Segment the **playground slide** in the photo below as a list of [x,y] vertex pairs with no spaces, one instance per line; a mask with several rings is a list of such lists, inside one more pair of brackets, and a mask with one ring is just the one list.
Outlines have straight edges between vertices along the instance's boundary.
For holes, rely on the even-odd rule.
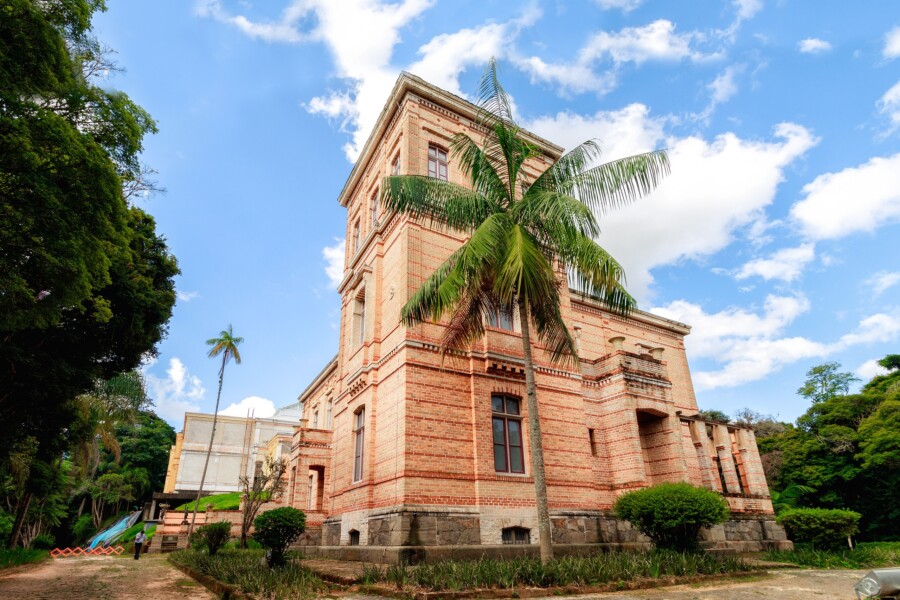
[[98,533],[88,541],[88,545],[92,549],[98,546],[108,546],[116,541],[124,532],[135,524],[140,518],[142,511],[136,511],[118,521],[110,527]]

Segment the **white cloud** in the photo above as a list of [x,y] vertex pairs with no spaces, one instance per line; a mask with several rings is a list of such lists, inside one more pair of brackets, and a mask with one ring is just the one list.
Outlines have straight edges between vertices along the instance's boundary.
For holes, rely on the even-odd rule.
[[865,382],[866,382],[877,376],[888,374],[890,372],[879,364],[877,359],[870,359],[855,369],[855,373]]
[[738,20],[744,20],[752,18],[756,14],[763,8],[763,4],[762,0],[734,0],[733,3],[738,10]]
[[580,53],[579,59],[583,64],[608,57],[615,64],[630,62],[638,64],[653,60],[664,61],[678,61],[683,59],[700,60],[711,57],[691,47],[698,38],[697,32],[675,33],[676,25],[669,20],[659,19],[645,26],[624,28],[617,32],[602,31],[591,38]]
[[808,38],[798,42],[798,48],[801,53],[812,54],[819,54],[827,52],[832,49],[832,45],[827,41],[816,38]]
[[325,272],[329,280],[329,287],[336,289],[344,277],[345,239],[335,239],[336,243],[332,246],[327,246],[322,249],[322,255],[326,263]]
[[777,251],[767,258],[754,259],[746,263],[735,275],[735,279],[742,280],[754,276],[758,276],[768,281],[774,279],[790,282],[797,278],[802,272],[805,266],[815,258],[815,249],[813,244],[809,243],[792,248],[785,248]]
[[886,116],[889,120],[891,124],[884,135],[889,135],[900,127],[900,80],[895,84],[877,101],[876,106],[880,114]]
[[591,65],[579,62],[567,63],[547,63],[541,58],[532,56],[528,58],[514,58],[514,62],[517,67],[528,74],[532,84],[541,82],[556,84],[562,94],[593,92],[601,95],[612,91],[616,86],[616,73],[612,70],[601,73],[596,73]]
[[683,260],[709,256],[726,247],[732,240],[736,231],[764,218],[764,209],[773,201],[785,168],[818,142],[810,131],[796,124],[784,123],[776,127],[774,141],[745,140],[731,133],[722,134],[710,141],[697,136],[681,138],[667,137],[662,129],[666,119],[651,116],[647,107],[641,104],[632,104],[624,109],[587,116],[563,113],[534,120],[525,124],[527,128],[568,148],[590,138],[596,138],[604,151],[603,161],[647,151],[660,146],[668,147],[672,171],[655,192],[631,205],[602,216],[600,242],[622,262],[628,275],[629,288],[641,299],[646,299],[652,282],[651,269]]
[[627,13],[637,8],[642,4],[643,0],[595,0],[598,5],[604,10],[618,9],[625,13]]
[[734,77],[740,68],[733,65],[728,67],[711,83],[707,86],[711,93],[711,100],[717,104],[725,102],[735,95],[739,91]]
[[155,365],[155,361],[145,364],[142,368],[149,393],[155,404],[155,412],[162,418],[178,428],[182,425],[185,412],[195,412],[199,410],[199,401],[205,397],[205,391],[202,382],[199,378],[189,373],[186,367],[179,358],[174,357],[169,360],[169,366],[163,378],[149,372]]
[[900,26],[896,26],[885,35],[885,45],[883,51],[883,57],[889,60],[900,57]]
[[809,358],[824,358],[851,347],[864,344],[890,341],[900,337],[900,314],[876,314],[862,320],[854,331],[844,335],[835,342],[825,343],[798,336],[787,336],[785,330],[798,317],[811,309],[808,300],[801,296],[779,296],[769,295],[761,312],[751,312],[743,308],[728,308],[716,313],[707,313],[697,304],[681,300],[650,310],[662,316],[691,324],[693,328],[685,342],[690,358],[705,358],[722,365],[718,370],[694,372],[693,380],[698,390],[732,387],[759,380],[789,364]]
[[877,297],[890,288],[900,283],[900,272],[896,272],[880,271],[874,275],[869,279],[864,282],[872,288],[873,296]]
[[813,239],[832,239],[863,231],[872,231],[881,226],[900,220],[900,152],[890,157],[875,157],[863,165],[848,168],[836,173],[825,173],[803,187],[804,198],[791,208],[791,218],[807,236]]
[[233,403],[224,409],[220,410],[219,414],[225,416],[246,417],[250,415],[257,418],[266,418],[270,417],[275,413],[276,409],[273,402],[265,398],[257,396],[248,396],[237,403]]
[[199,292],[195,291],[186,291],[178,290],[176,295],[178,300],[186,303],[192,301],[200,296]]

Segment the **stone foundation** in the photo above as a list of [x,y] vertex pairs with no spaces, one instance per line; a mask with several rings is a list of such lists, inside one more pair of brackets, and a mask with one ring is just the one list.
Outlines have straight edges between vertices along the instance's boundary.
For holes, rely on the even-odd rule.
[[[350,518],[332,517],[325,522],[318,533],[309,532],[309,540],[296,545],[308,556],[372,562],[407,562],[411,564],[449,559],[479,558],[485,556],[508,558],[538,554],[537,531],[533,509],[476,512],[463,509],[422,509],[406,507],[372,513],[367,516],[362,512],[352,514]],[[561,511],[551,514],[552,534],[555,549],[558,555],[582,555],[605,551],[650,549],[650,541],[627,522],[618,519],[608,511]],[[771,515],[733,515],[732,519],[723,524],[701,531],[701,544],[706,550],[717,552],[748,552],[793,548],[784,530]],[[501,531],[507,527],[523,527],[530,530],[530,544],[501,544]],[[358,545],[350,545],[350,531],[360,532]]]

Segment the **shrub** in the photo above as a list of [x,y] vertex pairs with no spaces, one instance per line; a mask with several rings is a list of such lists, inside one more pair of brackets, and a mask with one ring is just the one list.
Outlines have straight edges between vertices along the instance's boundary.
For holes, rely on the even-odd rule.
[[12,531],[14,523],[14,519],[13,516],[6,513],[0,507],[0,547],[5,547],[8,538]]
[[795,542],[808,543],[815,547],[828,548],[836,548],[846,544],[847,538],[858,531],[858,522],[861,516],[859,513],[850,510],[811,508],[799,508],[782,512],[777,518],[777,522],[785,527],[790,538]]
[[263,513],[255,518],[253,538],[268,550],[267,557],[269,566],[279,566],[284,564],[284,556],[288,546],[299,538],[305,529],[305,515],[302,511],[289,507],[281,507]]
[[30,544],[30,548],[34,550],[52,550],[55,546],[55,540],[54,536],[48,533],[42,533],[33,538]]
[[206,548],[210,556],[214,556],[229,540],[231,531],[231,524],[228,520],[215,523],[208,524],[198,528],[192,535],[191,547]]
[[683,551],[698,549],[698,537],[700,529],[724,522],[730,515],[727,503],[722,496],[709,490],[692,486],[686,483],[665,483],[626,493],[616,500],[614,510],[617,516],[628,521],[642,533],[651,539],[656,547]]
[[72,524],[72,531],[76,544],[80,544],[85,542],[93,536],[96,532],[96,531],[91,514],[84,514]]

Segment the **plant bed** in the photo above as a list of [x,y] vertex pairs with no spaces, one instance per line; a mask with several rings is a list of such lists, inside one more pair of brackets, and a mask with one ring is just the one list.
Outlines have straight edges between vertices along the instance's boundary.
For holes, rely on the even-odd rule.
[[295,561],[290,561],[284,567],[271,569],[265,565],[265,552],[261,550],[244,550],[222,549],[213,557],[204,552],[195,550],[181,550],[170,554],[169,559],[175,566],[198,581],[215,593],[234,598],[253,598],[257,593],[261,597],[277,599],[286,598],[311,597],[327,589],[326,584],[310,570],[303,567]]
[[417,597],[531,597],[545,595],[601,592],[661,586],[757,574],[752,566],[737,557],[667,551],[653,551],[641,553],[612,552],[585,557],[565,557],[553,560],[544,567],[537,558],[520,558],[509,560],[448,561],[411,567],[399,566],[366,566],[360,591],[400,596],[413,594]]
[[900,543],[892,542],[880,543],[876,542],[860,543],[855,549],[846,548],[833,550],[829,549],[819,549],[804,545],[798,545],[793,551],[769,551],[763,555],[765,560],[789,563],[806,567],[825,569],[860,569],[890,567],[900,564]]

